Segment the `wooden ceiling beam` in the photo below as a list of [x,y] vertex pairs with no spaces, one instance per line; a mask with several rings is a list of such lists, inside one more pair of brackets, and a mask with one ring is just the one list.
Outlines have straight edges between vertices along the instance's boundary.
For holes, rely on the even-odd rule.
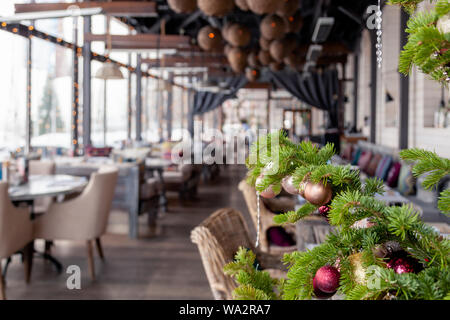
[[105,14],[116,16],[129,16],[138,17],[153,16],[157,15],[156,4],[155,2],[127,1],[109,2],[92,1],[88,2],[64,3],[27,3],[15,4],[15,14],[24,13],[32,13],[46,11],[58,11],[70,9],[70,7],[76,6],[81,9],[94,8],[102,8]]
[[183,64],[190,66],[194,65],[198,66],[221,65],[227,65],[228,63],[226,57],[206,57],[208,56],[200,57],[188,57],[174,56],[171,56],[160,59],[143,59],[142,62],[143,64],[147,64],[150,66],[160,65],[169,66],[175,66]]
[[[159,49],[168,49],[191,48],[190,39],[188,36],[174,35],[141,34],[140,34],[135,35],[111,35],[111,48],[114,50],[136,50]],[[92,42],[106,42],[108,37],[104,34],[94,34],[90,33],[85,35],[85,40]]]

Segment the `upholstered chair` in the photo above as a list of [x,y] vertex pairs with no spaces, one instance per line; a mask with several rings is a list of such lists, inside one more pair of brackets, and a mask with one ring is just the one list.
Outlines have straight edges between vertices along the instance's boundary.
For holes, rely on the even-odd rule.
[[[0,182],[0,261],[8,258],[19,251],[23,250],[25,267],[25,277],[28,284],[31,272],[31,262],[33,234],[33,225],[28,207],[24,208],[20,208],[16,207],[11,203],[8,192],[8,183],[4,182]],[[2,300],[6,298],[5,293],[5,280],[1,271],[0,272],[0,299]]]
[[[55,162],[51,161],[31,160],[29,164],[29,175],[55,175]],[[53,201],[53,197],[42,197],[35,200],[33,204],[33,214],[42,214],[47,212],[50,206]]]
[[86,241],[87,245],[89,271],[92,279],[95,280],[95,270],[93,252],[93,243],[95,240],[101,259],[104,259],[100,238],[104,234],[106,229],[118,176],[118,169],[114,167],[103,167],[97,172],[92,174],[89,183],[79,196],[70,200],[60,203],[53,203],[47,213],[37,218],[35,222],[35,227],[34,234],[36,239],[53,240],[65,240]]

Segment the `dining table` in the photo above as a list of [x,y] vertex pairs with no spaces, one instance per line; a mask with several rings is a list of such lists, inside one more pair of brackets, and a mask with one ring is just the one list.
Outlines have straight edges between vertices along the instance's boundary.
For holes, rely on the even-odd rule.
[[[30,219],[35,219],[34,203],[38,198],[50,197],[58,200],[62,200],[67,196],[82,192],[88,183],[88,179],[84,177],[80,177],[68,175],[30,175],[27,182],[19,185],[11,185],[8,190],[9,196],[12,203],[18,206],[25,205],[30,207]],[[33,249],[34,253],[41,256],[46,260],[50,261],[56,268],[59,273],[62,272],[62,264],[55,258],[46,252],[42,253]],[[2,272],[5,274],[11,260],[8,259]]]

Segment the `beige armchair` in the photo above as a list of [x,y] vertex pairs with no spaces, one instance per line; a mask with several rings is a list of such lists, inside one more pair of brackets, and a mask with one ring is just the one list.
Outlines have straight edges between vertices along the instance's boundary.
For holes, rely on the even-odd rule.
[[[293,210],[295,205],[290,198],[279,200],[272,199],[267,205],[263,202],[262,198],[260,198],[260,232],[261,250],[267,252],[291,252],[296,250],[296,246],[282,247],[270,245],[267,233],[269,228],[279,226],[274,223],[273,219],[276,214],[269,209],[269,205],[273,210],[278,211],[284,202],[289,210]],[[256,229],[258,224],[257,211],[257,197],[255,188],[251,186],[244,180],[239,183],[239,189],[243,194],[252,220]],[[286,225],[285,229],[289,234],[295,235],[295,226],[291,225]]]
[[[31,270],[31,262],[33,234],[33,225],[30,216],[30,212],[28,208],[20,208],[16,207],[11,203],[8,192],[8,183],[4,182],[0,182],[0,260],[8,258],[12,255],[25,248],[24,253],[25,275],[27,283],[29,282]],[[2,300],[6,298],[5,293],[5,281],[2,273],[0,269],[0,299]]]
[[100,238],[105,232],[107,224],[115,189],[118,175],[118,169],[111,167],[104,167],[97,172],[92,174],[89,183],[79,197],[60,203],[54,203],[46,214],[36,219],[34,235],[36,239],[55,240],[84,240],[87,244],[89,270],[92,279],[95,280],[95,270],[93,254],[93,241],[95,240],[101,259],[104,259]]
[[232,291],[236,288],[236,284],[232,278],[224,273],[223,269],[225,265],[233,261],[236,254],[240,246],[248,248],[254,252],[263,270],[268,271],[272,277],[283,278],[286,276],[286,268],[282,262],[282,255],[265,253],[255,248],[249,234],[247,226],[243,218],[241,213],[233,209],[225,208],[217,211],[205,220],[191,232],[191,239],[193,243],[197,244],[203,264],[213,295],[216,300],[228,300],[232,299]]

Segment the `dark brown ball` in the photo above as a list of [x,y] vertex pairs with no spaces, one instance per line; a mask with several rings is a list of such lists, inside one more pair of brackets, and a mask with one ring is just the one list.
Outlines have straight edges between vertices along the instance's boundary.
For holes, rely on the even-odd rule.
[[259,69],[255,68],[246,68],[245,74],[247,79],[251,82],[253,82],[257,81],[260,76],[260,72]]
[[216,16],[221,17],[228,14],[229,13],[234,9],[234,5],[235,5],[234,1],[226,0],[227,1],[221,0],[197,0],[199,9],[207,15],[210,16]]
[[309,182],[306,186],[305,188],[304,197],[307,201],[314,205],[321,206],[325,205],[329,202],[331,201],[332,195],[332,189],[330,183],[329,183],[325,186],[323,183],[319,182],[320,183],[315,183]]
[[201,48],[206,51],[217,51],[221,49],[222,47],[222,36],[220,30],[211,26],[206,26],[199,30],[199,32],[197,38],[198,43]]
[[261,64],[258,57],[258,53],[255,51],[253,51],[249,53],[247,60],[249,66],[253,68],[257,68],[261,66]]
[[284,35],[286,31],[286,24],[284,20],[279,16],[274,14],[266,16],[262,21],[261,20],[260,29],[261,35],[268,40],[281,39]]
[[168,0],[168,4],[170,8],[174,11],[178,13],[190,13],[194,12],[197,8],[197,0]]
[[228,37],[228,32],[233,24],[234,23],[228,22],[222,27],[222,31],[221,31],[223,39],[228,42],[229,42]]
[[278,39],[271,42],[269,50],[270,53],[272,58],[277,62],[282,62],[284,58],[288,55],[289,51],[287,46],[286,46],[284,41]]
[[244,47],[248,45],[250,43],[251,39],[251,33],[249,29],[245,26],[241,24],[236,23],[231,25],[228,29],[226,33],[227,37],[227,41],[233,46],[238,47]]
[[293,14],[285,16],[284,17],[286,23],[287,31],[288,32],[295,33],[299,33],[301,29],[303,26],[303,21],[300,10],[298,10]]
[[268,66],[272,61],[271,55],[270,55],[269,51],[264,50],[260,50],[258,54],[258,58],[260,62],[263,66]]
[[264,38],[265,37],[260,37],[259,40],[259,44],[261,48],[261,49],[265,50],[269,50],[270,47],[270,43],[271,41]]
[[247,0],[235,0],[236,7],[237,5],[241,10],[246,11],[250,10],[248,5]]
[[273,71],[275,72],[283,70],[284,66],[284,65],[281,61],[281,63],[273,61],[273,62],[270,63],[269,68]]
[[265,14],[272,14],[276,12],[278,10],[279,6],[279,0],[247,0],[247,3],[251,11],[255,13],[260,15]]
[[232,69],[235,73],[243,73],[247,64],[247,53],[243,50],[239,48],[234,48],[230,49],[228,54],[227,57],[229,62]]
[[286,56],[283,61],[284,61],[284,63],[292,69],[294,70],[298,70],[303,65],[304,61],[302,57],[299,53],[299,52],[295,50]]
[[281,0],[279,5],[278,7],[277,14],[281,16],[288,16],[294,12],[299,9],[299,1],[297,0]]

